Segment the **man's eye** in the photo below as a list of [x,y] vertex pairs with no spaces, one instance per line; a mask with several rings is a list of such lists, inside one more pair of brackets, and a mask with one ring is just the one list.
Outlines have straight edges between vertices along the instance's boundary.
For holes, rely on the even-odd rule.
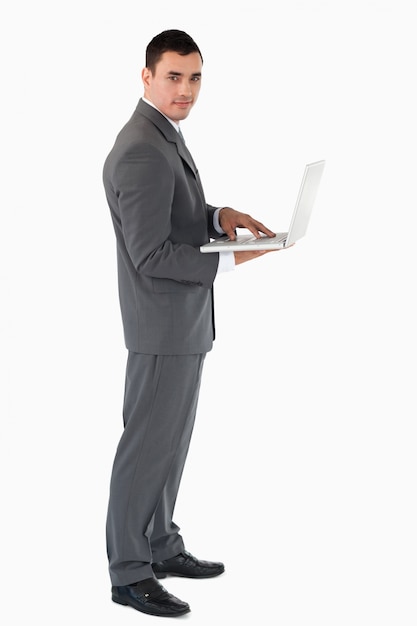
[[194,77],[193,76],[191,80],[194,82],[199,82],[201,79],[201,77],[197,76]]

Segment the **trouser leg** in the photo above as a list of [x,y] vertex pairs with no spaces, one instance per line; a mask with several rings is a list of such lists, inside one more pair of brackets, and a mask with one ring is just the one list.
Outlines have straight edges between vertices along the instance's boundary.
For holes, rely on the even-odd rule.
[[177,496],[188,451],[194,424],[194,419],[197,409],[198,400],[203,362],[202,358],[196,373],[199,381],[195,383],[194,393],[190,394],[188,411],[189,417],[184,429],[177,454],[166,482],[153,518],[152,531],[150,537],[153,561],[160,561],[176,555],[183,550],[184,546],[178,542],[178,534],[179,528],[173,521],[173,514]]
[[[152,576],[151,562],[157,554],[159,560],[180,552],[184,546],[178,528],[171,520],[194,423],[204,355],[158,356],[129,353],[126,375],[126,385],[124,407],[124,430],[117,449],[112,473],[107,524],[107,540],[110,576],[113,585],[124,585]],[[156,544],[153,557],[153,539]]]

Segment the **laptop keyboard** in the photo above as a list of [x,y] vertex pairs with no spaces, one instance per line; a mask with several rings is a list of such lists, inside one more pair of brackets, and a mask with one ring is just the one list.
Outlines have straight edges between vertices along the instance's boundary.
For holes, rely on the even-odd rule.
[[[274,242],[280,242],[285,240],[287,235],[287,233],[277,233],[274,238],[273,236],[272,238],[262,235],[262,238],[267,238],[271,243]],[[246,241],[246,243],[251,244],[255,244],[259,242],[259,238],[253,237]]]

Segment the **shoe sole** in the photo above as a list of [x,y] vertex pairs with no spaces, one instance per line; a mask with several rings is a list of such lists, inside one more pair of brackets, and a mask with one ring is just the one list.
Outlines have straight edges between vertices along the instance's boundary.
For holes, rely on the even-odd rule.
[[189,575],[176,572],[155,572],[154,570],[154,576],[158,579],[163,579],[169,576],[183,577],[193,579],[201,579],[215,577],[220,575],[224,573],[224,569],[223,571],[214,573],[213,574],[209,574],[197,576],[191,576]]
[[129,606],[134,609],[146,614],[161,617],[175,617],[183,615],[189,613],[191,609],[189,608],[173,613],[159,613],[151,610],[147,610],[145,606],[139,605],[135,605],[131,603],[123,601],[116,596],[112,595],[112,601],[120,605],[125,606]]

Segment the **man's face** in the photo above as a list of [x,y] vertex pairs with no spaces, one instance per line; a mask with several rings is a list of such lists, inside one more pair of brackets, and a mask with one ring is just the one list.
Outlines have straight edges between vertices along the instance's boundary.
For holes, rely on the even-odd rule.
[[170,51],[164,53],[156,67],[154,76],[148,68],[144,68],[142,72],[142,78],[144,85],[144,96],[149,100],[166,116],[177,123],[186,118],[197,100],[201,85],[202,62],[200,54],[196,52],[183,56],[175,52]]

